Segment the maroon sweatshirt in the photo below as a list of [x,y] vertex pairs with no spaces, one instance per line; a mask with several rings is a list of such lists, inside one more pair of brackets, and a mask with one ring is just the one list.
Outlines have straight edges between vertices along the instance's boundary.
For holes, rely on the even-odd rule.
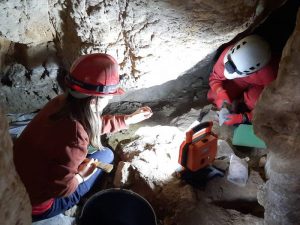
[[[87,156],[87,148],[89,144],[89,138],[86,131],[80,123],[69,118],[63,118],[56,121],[49,120],[49,116],[61,108],[65,100],[65,95],[60,95],[49,102],[35,117],[27,126],[15,143],[13,148],[14,152],[14,162],[17,170],[29,194],[33,210],[33,214],[40,214],[50,208],[55,198],[67,196],[71,194],[77,189],[78,182],[74,175],[78,172],[78,167]],[[125,121],[124,115],[107,115],[102,117],[102,134],[106,133],[115,132],[127,128]]]

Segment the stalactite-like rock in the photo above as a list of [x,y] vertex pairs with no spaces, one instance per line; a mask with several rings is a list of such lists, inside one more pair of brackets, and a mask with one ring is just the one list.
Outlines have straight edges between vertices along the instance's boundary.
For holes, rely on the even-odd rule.
[[264,90],[260,100],[256,106],[254,123],[255,125],[255,131],[259,136],[265,140],[270,151],[268,156],[267,167],[269,178],[266,184],[262,198],[262,202],[265,208],[265,223],[269,225],[277,225],[281,224],[288,225],[292,225],[299,224],[300,218],[300,165],[300,97],[300,36],[300,13],[298,12],[297,24],[294,32],[288,41],[283,52],[279,70],[277,80]]
[[28,195],[23,184],[20,179],[16,171],[13,163],[13,159],[12,142],[8,132],[8,126],[7,121],[0,107],[0,223],[4,225],[29,225],[31,222],[31,208]]

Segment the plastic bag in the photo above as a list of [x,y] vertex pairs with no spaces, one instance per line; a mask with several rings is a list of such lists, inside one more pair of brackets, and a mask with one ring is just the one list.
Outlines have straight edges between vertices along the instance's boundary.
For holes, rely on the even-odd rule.
[[241,159],[235,155],[233,153],[230,158],[230,162],[229,169],[228,173],[227,180],[239,186],[243,187],[246,185],[248,178],[248,164],[246,160],[245,159]]
[[219,125],[221,126],[226,120],[226,116],[231,113],[229,111],[227,108],[222,108],[219,112]]

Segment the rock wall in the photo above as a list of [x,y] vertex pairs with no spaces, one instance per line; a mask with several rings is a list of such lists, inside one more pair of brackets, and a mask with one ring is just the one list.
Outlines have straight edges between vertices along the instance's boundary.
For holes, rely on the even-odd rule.
[[[23,1],[16,0],[1,2],[0,7],[2,12],[1,21],[9,21],[0,23],[0,36],[16,44],[13,48],[13,56],[7,63],[2,76],[6,82],[1,82],[0,87],[1,103],[7,107],[9,112],[25,112],[35,110],[48,101],[56,93],[51,90],[57,89],[47,75],[48,71],[52,69],[53,64],[48,65],[49,59],[58,67],[68,68],[72,62],[78,55],[96,52],[106,52],[117,58],[121,70],[122,84],[129,93],[120,100],[133,100],[136,96],[140,96],[140,101],[147,101],[148,95],[157,95],[151,89],[145,90],[144,94],[130,95],[134,90],[156,86],[175,79],[194,67],[210,53],[214,51],[221,45],[229,41],[238,34],[246,30],[263,11],[263,1],[226,0],[217,3],[213,0],[191,0],[187,1],[175,0],[151,0],[117,1],[107,0],[103,1],[59,0],[40,1],[34,0]],[[25,67],[26,71],[22,70],[16,76],[26,80],[27,84],[21,88],[11,79],[7,79],[7,71],[11,71],[15,64],[20,64]],[[30,80],[31,70],[39,79]],[[209,75],[196,73],[195,76],[204,77]],[[23,96],[21,105],[17,96]],[[162,95],[158,95],[154,100],[159,101]],[[49,82],[45,89],[45,82],[45,76]],[[32,89],[28,86],[37,86]]]
[[14,224],[23,225],[27,225],[31,223],[31,208],[28,195],[23,184],[20,179],[16,172],[13,162],[12,142],[7,130],[8,126],[7,121],[0,107],[0,171],[0,218],[1,224],[6,225],[16,225]]
[[48,13],[49,9],[48,2],[47,0],[33,0],[25,1],[16,0],[12,1],[0,1],[0,9],[1,13],[0,17],[1,25],[0,36],[9,40],[16,42],[30,45],[35,44],[42,43],[53,40],[53,28],[50,22]]
[[299,95],[300,85],[300,13],[298,10],[297,24],[293,34],[288,41],[284,49],[281,61],[277,80],[264,90],[260,100],[256,106],[254,119],[255,131],[259,136],[265,140],[270,151],[268,156],[267,167],[269,179],[260,195],[261,201],[265,208],[265,223],[269,225],[285,224],[286,225],[299,224],[300,218],[300,178],[299,174],[300,156],[300,93]]
[[102,51],[116,56],[121,67],[124,84],[127,88],[138,87],[147,87],[163,83],[178,76],[183,72],[192,67],[214,49],[231,39],[238,33],[244,31],[250,24],[255,15],[256,1],[223,1],[218,4],[211,0],[199,1],[194,0],[184,1],[177,0],[151,1],[142,0],[128,1],[76,1],[66,1],[67,8],[65,12],[67,12],[66,18],[63,22],[69,30],[56,30],[65,35],[59,39],[64,58],[71,63],[78,54]]
[[[175,91],[170,84],[167,89],[159,88],[154,91],[150,87],[166,87],[159,86],[177,78],[184,78],[187,71],[193,71],[185,82],[184,87],[193,87],[196,79],[190,79],[192,75],[202,79],[209,74],[197,74],[197,64],[221,45],[229,41],[238,34],[246,30],[264,10],[263,1],[226,0],[217,2],[213,0],[190,0],[186,1],[174,0],[149,0],[120,1],[104,0],[100,1],[90,0],[83,1],[77,0],[29,0],[25,1],[15,0],[11,1],[1,1],[0,44],[0,101],[9,112],[28,112],[39,108],[61,91],[56,82],[61,72],[60,67],[68,68],[71,63],[78,55],[96,52],[105,52],[117,57],[121,70],[122,84],[129,93],[119,100],[134,100],[138,95],[130,95],[137,89],[144,90],[138,93],[140,101],[148,101],[150,96],[156,96],[152,100],[159,100]],[[270,150],[268,161],[269,179],[261,196],[261,203],[266,207],[265,218],[267,224],[297,224],[300,219],[299,198],[300,181],[296,171],[300,161],[299,146],[300,96],[296,93],[299,89],[299,46],[299,23],[284,52],[277,81],[265,90],[257,107],[255,117],[255,130],[267,143]],[[13,167],[10,140],[7,133],[7,125],[1,115],[0,130],[0,141],[1,205],[0,221],[6,221],[10,224],[30,224],[30,208],[27,195]]]

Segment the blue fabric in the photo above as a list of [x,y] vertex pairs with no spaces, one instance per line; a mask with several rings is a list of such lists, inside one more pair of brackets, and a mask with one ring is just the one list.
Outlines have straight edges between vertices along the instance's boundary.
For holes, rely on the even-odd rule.
[[[62,213],[71,208],[78,203],[83,196],[90,190],[95,183],[101,176],[103,174],[103,170],[97,169],[97,171],[87,180],[80,184],[77,188],[75,192],[67,197],[60,198],[56,198],[51,208],[44,213],[40,215],[32,215],[32,218],[33,222],[36,221],[43,220],[48,218],[53,217],[61,213]],[[105,163],[112,163],[114,158],[114,155],[112,151],[108,148],[104,148],[100,150],[102,151],[96,151],[95,153],[87,155],[87,158],[93,158]]]

